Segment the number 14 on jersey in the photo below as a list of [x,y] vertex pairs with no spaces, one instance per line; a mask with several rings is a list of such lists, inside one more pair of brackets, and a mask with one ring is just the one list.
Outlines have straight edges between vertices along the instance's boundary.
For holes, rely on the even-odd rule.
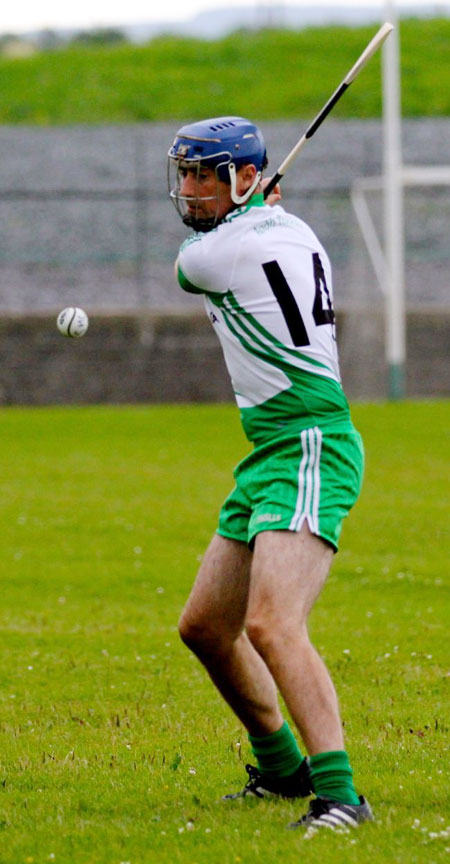
[[[262,265],[266,276],[284,317],[294,345],[300,347],[310,345],[310,340],[302,316],[294,295],[277,260],[272,260]],[[312,311],[313,318],[317,327],[328,324],[332,326],[333,339],[335,337],[335,317],[330,292],[327,285],[323,266],[318,253],[313,253],[312,259],[315,288],[315,292]]]

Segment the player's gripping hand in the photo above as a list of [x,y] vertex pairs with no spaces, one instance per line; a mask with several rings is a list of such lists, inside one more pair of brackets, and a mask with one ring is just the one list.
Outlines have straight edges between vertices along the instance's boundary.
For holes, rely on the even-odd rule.
[[[273,205],[280,201],[282,197],[280,184],[276,184],[274,188],[265,200],[265,203],[269,205]],[[261,182],[261,187],[263,191],[270,181],[272,177],[266,177]]]

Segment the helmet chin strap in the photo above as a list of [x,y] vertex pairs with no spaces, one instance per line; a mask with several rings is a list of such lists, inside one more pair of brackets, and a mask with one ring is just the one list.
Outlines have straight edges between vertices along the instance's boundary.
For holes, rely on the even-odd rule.
[[245,203],[255,191],[260,181],[262,175],[262,171],[258,171],[252,184],[246,192],[241,197],[237,193],[237,175],[236,168],[233,162],[230,162],[228,166],[231,185],[231,199],[237,206]]

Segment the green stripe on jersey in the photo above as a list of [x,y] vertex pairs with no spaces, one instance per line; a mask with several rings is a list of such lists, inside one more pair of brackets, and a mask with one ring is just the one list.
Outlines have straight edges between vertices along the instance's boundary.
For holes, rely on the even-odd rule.
[[292,386],[260,404],[249,407],[240,408],[241,421],[247,438],[256,443],[261,443],[269,438],[287,431],[299,431],[312,425],[320,424],[324,428],[331,426],[347,431],[352,429],[348,403],[339,383],[317,371],[313,372],[297,368],[267,346],[258,348],[251,344],[242,332],[238,331],[235,324],[242,323],[231,317],[222,304],[222,313],[227,327],[248,353],[283,371],[291,382]]
[[201,294],[206,293],[202,290],[189,281],[181,269],[182,268],[178,265],[177,271],[178,281],[182,289],[190,293]]
[[233,221],[236,217],[241,216],[248,212],[251,208],[256,207],[260,207],[265,206],[265,202],[263,193],[257,193],[252,196],[248,202],[237,209],[230,212],[224,217],[224,221],[229,222]]
[[[243,323],[229,314],[223,306],[222,311],[224,320],[228,328],[239,341],[244,349],[249,353],[258,358],[282,370],[292,382],[300,384],[305,381],[304,375],[311,375],[313,378],[318,377],[324,378],[332,384],[336,386],[342,392],[339,384],[332,378],[321,375],[319,371],[300,368],[291,363],[281,355],[265,344],[255,335],[248,330]],[[244,333],[238,331],[239,326]],[[256,346],[248,340],[252,339]]]
[[323,368],[328,369],[326,365],[306,355],[295,349],[285,345],[271,333],[263,327],[259,321],[240,305],[231,291],[224,296],[223,301],[227,300],[238,313],[250,323],[268,340],[272,342],[274,346],[284,351],[289,354],[304,360],[313,365]]
[[[242,323],[234,318],[222,307],[222,312],[224,320],[228,328],[247,352],[280,370],[283,371],[292,382],[299,373],[303,372],[269,347],[265,345],[260,340],[244,327],[242,327]],[[238,326],[241,326],[241,331],[238,330]],[[253,343],[249,340],[253,338]]]
[[[284,370],[303,368],[291,362],[280,352],[285,352],[294,357],[303,364],[307,364],[307,368],[303,367],[304,371],[310,371],[320,375],[322,370],[330,371],[327,366],[297,351],[290,349],[274,338],[271,339],[271,334],[264,330],[251,315],[246,316],[250,323],[254,325],[255,329],[264,335],[267,333],[267,339],[271,341],[271,345],[266,345],[246,324],[242,319],[242,316],[237,317],[227,307],[223,306],[222,311],[225,315],[225,310],[229,311],[238,327],[263,350],[267,352],[270,357],[277,358],[277,365]],[[335,379],[333,373],[331,373],[334,381]],[[313,367],[320,367],[317,370]],[[274,350],[278,347],[278,351]]]

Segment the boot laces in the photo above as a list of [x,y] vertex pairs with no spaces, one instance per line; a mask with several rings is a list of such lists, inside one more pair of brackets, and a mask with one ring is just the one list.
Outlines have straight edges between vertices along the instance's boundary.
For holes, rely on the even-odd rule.
[[245,767],[249,778],[245,787],[245,790],[252,791],[254,792],[261,780],[262,775],[258,768],[248,763]]
[[315,820],[322,815],[328,813],[330,808],[329,802],[326,801],[320,798],[316,798],[311,800],[309,805],[309,809],[307,813],[303,818],[308,821],[313,816]]

